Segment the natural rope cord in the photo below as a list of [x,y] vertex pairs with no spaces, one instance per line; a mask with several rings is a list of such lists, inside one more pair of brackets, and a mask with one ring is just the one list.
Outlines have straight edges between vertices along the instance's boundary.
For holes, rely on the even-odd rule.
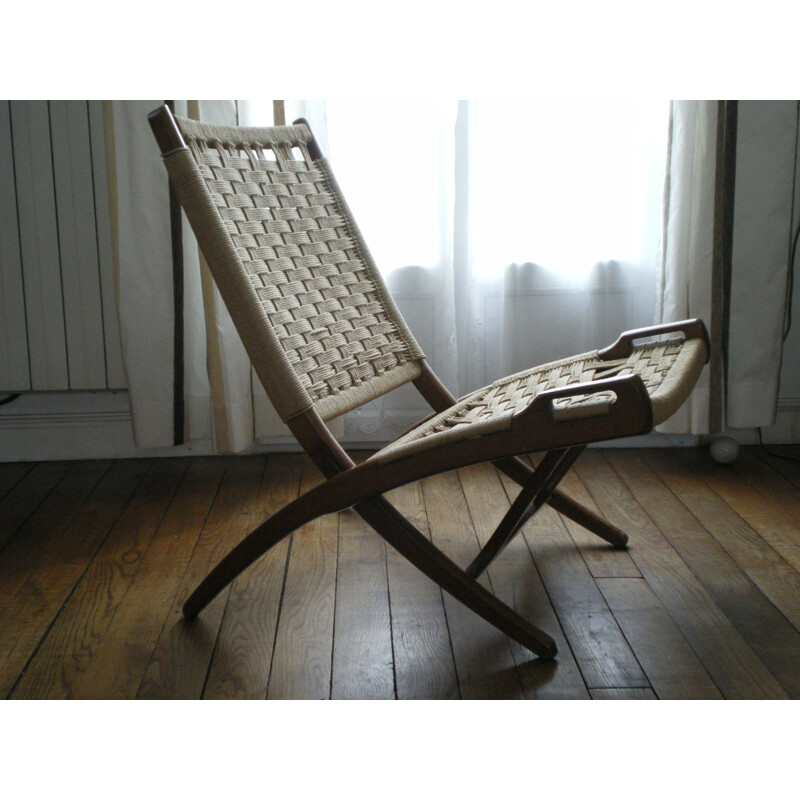
[[[272,331],[302,390],[276,404],[284,419],[312,405],[324,419],[331,419],[419,376],[417,361],[423,354],[399,314],[376,269],[324,159],[312,161],[306,146],[312,137],[303,125],[256,129],[222,127],[176,118],[215,209],[238,257],[239,266],[259,302],[261,316]],[[267,392],[274,381],[285,383],[279,361],[260,365],[248,349]],[[219,284],[221,270],[230,270],[229,265],[208,263]]]
[[[537,395],[547,390],[612,377],[635,373],[642,377],[651,399],[655,424],[665,421],[683,403],[705,362],[705,350],[701,339],[671,340],[635,346],[630,357],[616,360],[601,360],[594,351],[536,367],[505,378],[466,397],[450,408],[422,424],[385,448],[373,457],[378,461],[388,462],[458,440],[479,436],[510,428],[513,415],[527,408]],[[557,399],[554,403],[553,416],[557,421],[599,415],[606,413],[615,396],[608,390],[591,394]]]

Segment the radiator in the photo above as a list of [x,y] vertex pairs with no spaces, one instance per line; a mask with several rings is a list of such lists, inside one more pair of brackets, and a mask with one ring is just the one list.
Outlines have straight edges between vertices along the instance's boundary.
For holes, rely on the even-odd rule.
[[0,392],[18,392],[121,389],[125,386],[116,313],[102,111],[101,101],[0,101]]

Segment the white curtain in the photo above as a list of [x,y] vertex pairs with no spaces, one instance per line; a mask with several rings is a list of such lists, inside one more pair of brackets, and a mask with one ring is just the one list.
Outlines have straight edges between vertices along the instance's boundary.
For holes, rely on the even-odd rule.
[[[716,162],[717,101],[679,101],[672,104],[671,132],[668,159],[668,177],[665,193],[663,252],[660,269],[656,319],[659,323],[697,317],[711,325]],[[664,432],[701,434],[709,432],[710,388],[710,372],[707,368],[702,373],[694,392],[678,412],[659,429]]]
[[[725,167],[718,153],[721,113],[730,115],[718,101],[677,101],[672,103],[672,128],[665,209],[664,249],[658,298],[658,320],[667,321],[685,317],[701,317],[709,325],[716,358],[723,359],[718,385],[714,385],[712,370],[705,370],[689,401],[659,429],[665,432],[720,433],[727,428],[749,428],[774,424],[780,375],[783,327],[794,209],[793,202],[796,169],[798,104],[793,101],[741,101],[735,104],[734,175],[722,176]],[[720,250],[723,237],[717,192],[733,192],[732,239],[727,265],[722,263]]]
[[[177,225],[172,221],[166,172],[147,120],[147,113],[164,103],[163,101],[116,101],[107,104],[112,206],[116,208],[115,223],[117,292],[123,354],[136,444],[140,447],[168,447],[212,440],[214,451],[224,453],[242,451],[260,437],[281,435],[285,430],[253,372],[243,346],[199,252],[189,226],[182,214]],[[242,124],[241,105],[238,101],[175,101],[174,113],[220,124]]]
[[[621,330],[691,316],[710,319],[714,213],[716,102],[673,103],[661,102],[519,100],[512,108],[499,102],[388,99],[287,102],[286,120],[306,116],[335,171],[350,206],[400,308],[437,373],[456,396],[528,366],[611,343]],[[137,444],[159,447],[211,438],[218,452],[238,452],[255,441],[290,442],[250,367],[240,341],[201,260],[185,219],[182,225],[182,325],[175,331],[176,298],[166,175],[145,117],[160,101],[113,102],[113,130],[118,230],[118,290],[124,351]],[[412,387],[404,388],[349,415],[336,433],[352,445],[389,441],[428,410]],[[176,112],[209,121],[249,125],[272,124],[273,104],[269,101],[176,102]],[[705,376],[692,399],[663,430],[678,433],[708,431],[709,390]],[[738,308],[735,270],[731,306]],[[783,318],[772,297],[768,313]],[[786,283],[769,282],[775,296]]]
[[[362,100],[326,102],[332,165],[376,260],[435,370],[455,395],[466,393],[507,374],[547,361],[611,343],[621,330],[653,323],[669,114],[668,102],[520,101],[512,108],[499,102],[390,101],[371,100],[366,114]],[[412,391],[373,403],[347,418],[347,437],[352,441],[380,441],[395,435],[428,410]]]

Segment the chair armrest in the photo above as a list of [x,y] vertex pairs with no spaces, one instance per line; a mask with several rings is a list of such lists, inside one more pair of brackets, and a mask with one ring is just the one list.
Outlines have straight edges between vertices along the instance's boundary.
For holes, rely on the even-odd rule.
[[613,344],[598,351],[597,355],[602,360],[611,360],[629,357],[633,351],[633,345],[636,340],[657,335],[675,332],[682,332],[686,339],[699,337],[703,339],[706,347],[706,364],[710,353],[710,340],[705,324],[699,319],[691,319],[642,328],[624,332],[619,337]]
[[[529,426],[547,426],[554,432],[559,429],[565,434],[568,427],[575,427],[578,438],[588,441],[647,434],[653,429],[653,412],[648,392],[644,382],[638,374],[630,374],[546,390],[537,395],[528,406],[515,414],[512,421],[512,427],[517,429]],[[561,398],[573,398],[611,391],[616,399],[600,413],[561,420],[556,419],[553,402]]]

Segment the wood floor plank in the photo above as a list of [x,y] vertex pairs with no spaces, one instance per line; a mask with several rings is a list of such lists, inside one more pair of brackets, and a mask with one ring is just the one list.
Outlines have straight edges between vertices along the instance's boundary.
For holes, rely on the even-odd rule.
[[56,587],[65,583],[73,587],[72,574],[76,568],[82,573],[105,539],[147,471],[148,463],[139,459],[115,460],[88,496],[69,524],[63,528],[59,535],[49,541],[47,550],[37,562],[26,584],[38,583],[45,587]]
[[[145,471],[136,462],[118,462],[109,471],[107,462],[94,462],[67,474],[51,496],[62,501],[63,515],[48,501],[20,531],[21,543],[29,542],[32,549],[26,552],[16,540],[5,550],[2,565],[3,577],[0,592],[10,598],[1,604],[12,619],[0,619],[0,696],[6,696],[12,689],[20,673],[33,655],[56,615],[84,572],[93,553],[105,537]],[[75,493],[69,498],[64,495],[68,489]]]
[[[756,454],[755,448],[743,447],[735,461],[729,465],[733,471],[757,492],[787,505],[800,513],[800,491],[796,485],[770,463]],[[780,463],[780,459],[775,459],[773,463]]]
[[4,463],[0,464],[0,501],[2,501],[6,496],[25,476],[29,472],[36,466],[36,462],[16,462],[12,463]]
[[[517,535],[486,569],[493,592],[512,608],[553,637],[558,647],[557,661],[548,661],[532,657],[529,651],[515,642],[510,643],[527,699],[590,699],[587,689],[548,597],[544,586],[523,537]],[[503,484],[493,466],[483,464],[459,470],[459,477],[480,544],[483,547],[510,506]]]
[[394,699],[394,683],[390,613],[385,542],[355,512],[345,511],[339,514],[339,538],[335,614],[335,635],[333,651],[331,693],[332,699]]
[[627,532],[630,538],[629,552],[649,585],[671,616],[725,697],[741,699],[786,699],[786,693],[735,628],[625,486],[622,481],[598,450],[588,450],[576,464],[576,472],[607,519]]
[[800,634],[748,577],[734,560],[680,500],[667,488],[647,465],[648,452],[609,452],[604,456],[648,513],[658,528],[709,593],[718,607],[723,611],[758,657],[778,680],[791,699],[800,696]]
[[[338,514],[330,514],[317,519],[297,530],[292,535],[286,581],[275,643],[267,695],[267,699],[326,699],[330,698],[339,518]],[[311,462],[307,460],[300,494],[307,492],[321,481],[322,477]]]
[[797,534],[800,527],[800,507],[775,502],[771,495],[758,492],[744,480],[728,465],[715,464],[703,449],[684,448],[674,454],[683,469],[698,476],[718,495],[754,530],[784,558],[795,570],[800,571],[800,538]]
[[768,450],[761,447],[744,448],[754,456],[762,460],[800,490],[800,445],[783,445],[777,446],[771,445]]
[[667,485],[758,587],[795,627],[800,631],[800,574],[780,555],[770,546],[721,498],[699,478],[681,468],[673,454],[669,452],[657,452],[650,455],[650,463],[663,482]]
[[124,692],[134,691],[139,699],[200,699],[230,588],[224,590],[191,622],[184,621],[181,611],[186,598],[224,555],[262,520],[259,505],[259,492],[265,464],[262,457],[253,456],[230,459],[220,457],[204,463],[203,481],[189,494],[182,486],[173,506],[182,501],[193,521],[182,526],[177,533],[171,530],[172,508],[150,546],[140,569],[142,579],[137,588],[143,598],[152,595],[147,607],[156,606],[161,611],[152,614],[143,610],[124,627],[136,633],[127,637],[128,645],[134,644],[135,659],[128,654],[129,661],[135,668],[128,667]]
[[45,560],[58,539],[111,465],[111,461],[83,461],[71,463],[65,471],[59,472],[57,464],[51,472],[59,476],[57,481],[42,500],[41,494],[36,493],[37,503],[35,510],[25,521],[0,553],[0,585],[5,593],[12,594],[22,586],[39,563]]
[[593,700],[657,700],[658,698],[652,689],[642,688],[607,688],[603,689],[592,689],[590,692]]
[[[179,619],[182,602],[219,559],[269,513],[321,478],[303,455],[257,456],[38,464],[1,470],[0,531],[14,530],[0,556],[0,696],[16,698],[200,698],[319,697],[660,699],[691,697],[796,697],[800,692],[800,570],[793,556],[800,528],[800,494],[791,479],[756,451],[746,449],[732,468],[712,463],[706,448],[674,450],[590,450],[581,457],[561,488],[631,534],[628,552],[612,550],[546,506],[485,571],[484,586],[556,638],[561,654],[546,666],[445,593],[348,512],[323,518],[287,539],[249,568],[189,625]],[[392,491],[388,499],[420,530],[459,564],[469,564],[519,489],[491,467],[467,468]]]
[[9,542],[52,490],[63,478],[69,467],[68,462],[42,462],[32,467],[5,495],[0,502],[0,550]]
[[649,687],[649,683],[595,581],[558,514],[547,505],[524,527],[522,533],[531,552],[588,689],[619,687]]
[[132,497],[66,603],[14,692],[13,697],[29,699],[67,699],[79,697],[78,687],[89,664],[95,656],[105,637],[150,541],[162,518],[189,464],[188,459],[160,459],[141,463],[149,468]]
[[722,695],[705,669],[658,599],[642,578],[604,578],[596,582],[622,629],[658,698],[663,700],[704,699],[721,699]]
[[[81,461],[65,466],[57,463],[41,465],[30,472],[37,472],[37,476],[31,475],[32,481],[21,481],[0,506],[10,506],[3,521],[5,546],[0,553],[0,583],[8,593],[16,591],[25,580],[28,572],[34,568],[36,560],[44,557],[51,542],[55,540],[109,467],[110,461]],[[37,487],[35,481],[45,471],[46,491]]]
[[[217,639],[203,695],[203,699],[265,699],[289,551],[289,542],[287,538],[267,552],[233,582]],[[260,517],[265,519],[298,496],[305,461],[300,454],[280,454],[269,457],[260,490]]]
[[138,567],[124,588],[123,597],[109,622],[106,634],[86,665],[75,690],[76,695],[88,699],[128,699],[134,697],[167,614],[177,582],[185,569],[191,550],[204,521],[220,480],[223,467],[216,459],[198,459],[191,462],[138,563]]
[[[615,549],[609,544],[567,517],[561,515],[562,521],[578,547],[578,551],[585,562],[591,574],[596,578],[609,577],[642,577],[640,572],[626,550]],[[572,469],[563,478],[559,487],[566,495],[595,513],[601,515],[591,497]]]
[[[461,695],[465,699],[524,699],[524,691],[511,650],[509,640],[495,628],[448,594],[444,593],[445,606]],[[479,546],[458,476],[453,472],[421,480],[421,487],[433,543],[461,567],[469,564],[479,551]],[[486,588],[492,590],[485,574],[479,580]]]
[[[439,586],[423,574],[393,548],[387,545],[387,560],[396,691],[397,699],[460,699],[458,681],[445,611],[443,593]],[[386,498],[421,532],[430,539],[428,521],[421,489],[417,482],[394,490]]]

